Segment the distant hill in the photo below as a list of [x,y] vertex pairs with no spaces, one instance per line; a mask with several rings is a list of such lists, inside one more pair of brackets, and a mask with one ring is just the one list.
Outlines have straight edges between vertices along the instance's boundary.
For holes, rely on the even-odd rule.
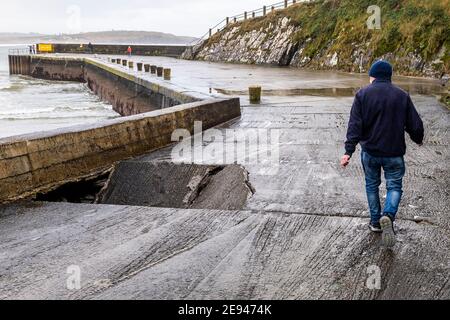
[[0,33],[0,43],[7,44],[24,44],[42,42],[76,43],[85,43],[89,42],[96,43],[100,43],[143,44],[189,44],[197,38],[184,36],[178,36],[171,34],[159,32],[145,31],[105,31],[103,32],[93,32],[74,34],[48,35],[32,33]]

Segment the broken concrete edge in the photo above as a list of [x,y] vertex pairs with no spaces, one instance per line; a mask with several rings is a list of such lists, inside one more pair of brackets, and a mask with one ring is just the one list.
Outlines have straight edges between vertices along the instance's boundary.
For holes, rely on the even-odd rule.
[[10,202],[29,197],[36,194],[51,191],[62,185],[97,175],[109,169],[117,162],[139,156],[166,146],[173,143],[172,134],[177,129],[185,129],[192,133],[195,121],[201,121],[204,130],[208,129],[240,116],[241,112],[239,98],[231,99],[213,99],[185,104],[142,114],[102,121],[92,124],[75,126],[56,130],[0,139],[0,203]]

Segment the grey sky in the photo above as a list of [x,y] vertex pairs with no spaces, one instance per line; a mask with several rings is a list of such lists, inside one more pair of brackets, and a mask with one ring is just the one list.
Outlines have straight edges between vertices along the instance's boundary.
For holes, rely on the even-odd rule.
[[122,30],[136,30],[159,31],[181,35],[200,36],[215,24],[226,17],[275,3],[280,0],[165,0],[110,0],[106,1],[84,0],[12,0],[2,2],[0,14],[0,32],[21,32],[58,33],[73,33],[89,31]]

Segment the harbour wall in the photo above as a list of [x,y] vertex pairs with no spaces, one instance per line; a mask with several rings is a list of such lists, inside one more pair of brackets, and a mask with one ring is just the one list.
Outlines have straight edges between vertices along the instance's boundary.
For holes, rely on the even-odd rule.
[[[133,55],[152,56],[180,57],[188,47],[184,45],[131,45]],[[108,44],[93,44],[93,53],[100,54],[122,55],[127,54],[128,45]],[[52,45],[52,53],[92,53],[87,44],[66,44],[56,43]]]
[[10,74],[28,75],[36,78],[61,81],[73,81],[87,83],[88,87],[103,100],[111,104],[116,112],[123,116],[127,116],[166,108],[185,103],[200,101],[209,97],[200,93],[179,88],[168,82],[148,81],[138,74],[130,73],[98,61],[93,58],[44,56],[35,55],[31,56],[9,56],[10,68]]
[[239,99],[212,99],[173,107],[137,115],[99,122],[93,125],[76,126],[57,130],[15,137],[0,139],[0,203],[8,202],[31,196],[40,192],[48,192],[68,182],[75,182],[88,177],[99,175],[113,166],[116,162],[144,154],[153,150],[161,148],[172,143],[172,133],[177,129],[188,129],[192,134],[195,121],[202,121],[203,130],[210,128],[240,116]]
[[[177,129],[186,129],[193,133],[194,121],[201,121],[205,130],[238,117],[241,113],[239,99],[214,99],[209,96],[193,92],[181,92],[177,87],[170,84],[153,83],[134,73],[123,71],[94,59],[41,56],[9,56],[12,63],[12,73],[29,75],[34,77],[55,80],[86,82],[93,91],[103,99],[112,103],[116,111],[126,116],[116,119],[102,121],[94,124],[77,126],[39,133],[0,139],[0,203],[10,202],[51,191],[65,184],[100,175],[114,166],[117,162],[135,157],[166,146],[172,143],[172,133]],[[151,107],[158,109],[148,112],[144,112]]]

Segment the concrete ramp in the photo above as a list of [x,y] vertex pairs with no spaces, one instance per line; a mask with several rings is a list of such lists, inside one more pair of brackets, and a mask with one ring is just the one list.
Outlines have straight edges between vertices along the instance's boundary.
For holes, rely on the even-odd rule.
[[177,164],[165,162],[141,162],[127,161],[118,164],[101,194],[97,202],[105,204],[129,205],[175,208],[194,208],[231,210],[243,208],[247,200],[252,194],[252,189],[248,181],[248,174],[244,168],[238,165],[222,166],[206,166],[190,164]]
[[[2,268],[0,279],[0,298],[5,299],[254,299],[450,299],[450,239],[447,230],[431,225],[422,225],[409,221],[399,221],[398,243],[392,251],[379,247],[379,236],[368,231],[366,219],[241,211],[191,210],[122,206],[49,203],[25,203],[17,205],[0,208],[0,264]],[[70,274],[67,268],[79,268],[81,279],[81,289],[69,290],[67,284]],[[380,271],[380,287],[376,287],[376,270]]]

